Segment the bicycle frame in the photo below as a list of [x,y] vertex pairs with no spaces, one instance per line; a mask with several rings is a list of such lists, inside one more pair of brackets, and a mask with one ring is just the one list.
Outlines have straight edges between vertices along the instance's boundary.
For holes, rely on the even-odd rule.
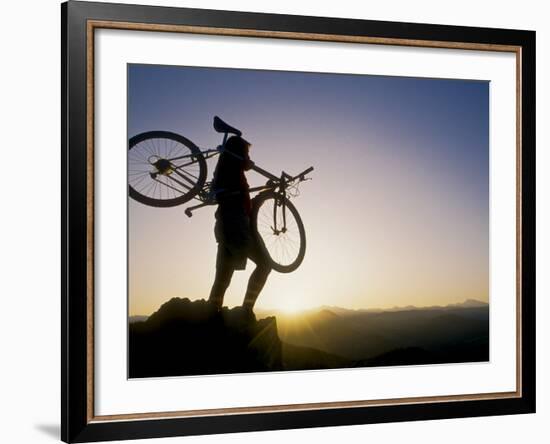
[[[249,193],[270,190],[274,191],[279,188],[278,194],[282,195],[283,215],[283,227],[281,231],[286,230],[286,211],[285,198],[287,197],[286,192],[287,187],[297,180],[302,181],[306,180],[305,175],[314,170],[312,166],[295,176],[291,176],[283,171],[280,178],[253,163],[250,169],[269,179],[266,185],[250,188]],[[185,213],[188,217],[192,217],[192,212],[197,209],[217,204],[215,197],[207,190],[208,186],[206,186],[194,197],[203,203],[185,209]],[[233,152],[225,150],[228,133],[224,133],[223,143],[215,149],[209,149],[200,151],[205,160],[220,154],[226,152],[240,160],[245,160]],[[190,154],[165,160],[171,162],[187,158],[192,158],[190,162],[177,166],[175,170],[188,166],[196,162],[196,154]],[[274,217],[275,231],[277,224],[275,207],[274,210]]]

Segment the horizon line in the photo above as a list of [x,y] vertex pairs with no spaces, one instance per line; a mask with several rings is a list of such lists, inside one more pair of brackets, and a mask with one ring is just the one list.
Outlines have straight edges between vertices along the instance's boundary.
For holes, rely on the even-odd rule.
[[[451,303],[444,305],[433,305],[419,306],[411,304],[404,306],[394,306],[386,308],[375,307],[367,308],[351,308],[335,305],[320,305],[307,308],[286,311],[286,313],[284,308],[259,308],[254,311],[258,312],[275,312],[291,315],[296,315],[312,311],[323,309],[338,309],[357,312],[360,311],[405,311],[408,309],[422,309],[445,308],[463,305],[468,302],[473,302],[489,306],[489,303],[478,299],[471,298],[467,298],[459,302]],[[159,308],[167,302],[175,298],[184,299],[188,299],[192,302],[201,301],[199,300],[207,301],[203,298],[193,300],[187,297],[183,297],[173,296],[158,306]],[[128,318],[135,317],[149,317],[159,309],[158,309],[148,314],[128,314]],[[231,309],[241,306],[239,305],[232,306],[222,306],[225,308]]]

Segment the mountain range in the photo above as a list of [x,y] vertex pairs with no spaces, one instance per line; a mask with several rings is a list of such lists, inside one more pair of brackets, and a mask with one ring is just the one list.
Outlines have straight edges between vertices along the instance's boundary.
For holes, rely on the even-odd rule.
[[[487,361],[489,357],[489,305],[469,305],[407,309],[384,311],[374,311],[362,310],[350,311],[322,309],[297,317],[277,315],[279,336],[283,342],[300,346],[306,346],[337,355],[361,365],[368,363],[377,364],[376,359],[390,352],[409,349],[423,350],[426,363]],[[406,358],[402,364],[406,364]]]

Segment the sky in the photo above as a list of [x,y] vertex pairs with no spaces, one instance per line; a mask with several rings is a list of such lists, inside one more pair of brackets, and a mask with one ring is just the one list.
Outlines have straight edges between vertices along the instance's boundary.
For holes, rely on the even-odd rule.
[[[183,135],[203,149],[215,148],[222,137],[211,128],[214,114],[243,131],[243,136],[253,144],[249,155],[259,166],[278,175],[282,170],[294,174],[314,165],[312,180],[301,184],[300,195],[293,200],[304,222],[308,246],[302,266],[290,274],[272,272],[256,304],[258,308],[290,311],[330,305],[354,309],[441,305],[460,302],[469,298],[489,302],[489,83],[482,81],[170,66],[128,65],[128,137],[150,130],[169,130]],[[186,297],[192,300],[208,298],[215,271],[216,244],[213,231],[215,206],[200,209],[189,219],[183,210],[197,201],[170,208],[151,208],[129,198],[129,315],[149,315],[171,297]],[[240,306],[253,265],[249,260],[246,270],[235,273],[223,305]],[[253,172],[246,173],[251,186],[263,184],[266,179]],[[208,180],[214,171],[215,159],[208,160]]]

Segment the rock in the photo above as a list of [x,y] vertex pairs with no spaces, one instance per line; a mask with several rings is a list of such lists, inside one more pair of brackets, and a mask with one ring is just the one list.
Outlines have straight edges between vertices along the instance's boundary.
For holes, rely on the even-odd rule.
[[282,361],[281,342],[278,335],[276,317],[269,317],[258,320],[240,307],[230,309],[224,308],[220,313],[207,301],[201,300],[192,302],[188,299],[173,298],[164,304],[144,322],[135,322],[129,325],[129,378],[237,373],[282,370]]

